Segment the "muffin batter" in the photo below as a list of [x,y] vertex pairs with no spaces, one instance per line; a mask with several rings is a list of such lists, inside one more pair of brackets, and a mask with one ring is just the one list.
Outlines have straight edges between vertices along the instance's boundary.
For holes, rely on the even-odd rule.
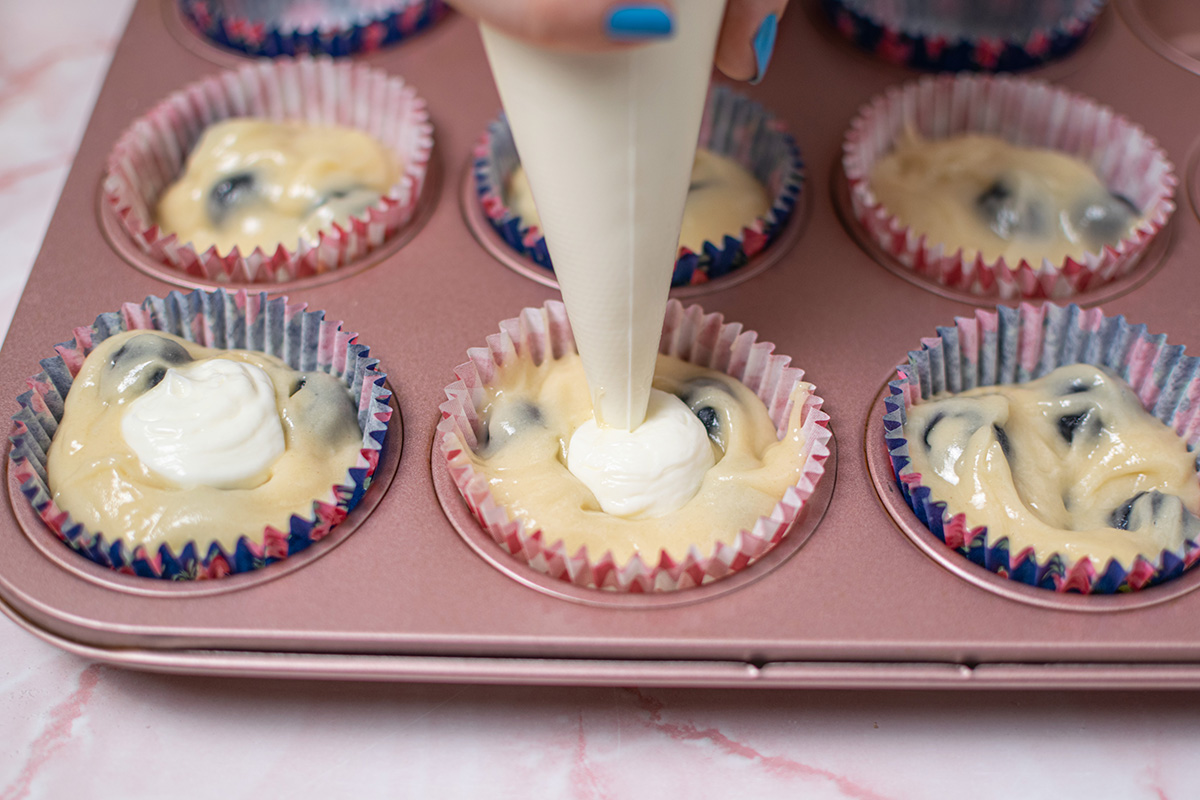
[[760,400],[745,386],[730,376],[659,354],[653,387],[679,397],[696,415],[708,433],[714,465],[705,472],[698,492],[681,508],[662,516],[620,517],[603,512],[595,496],[566,467],[572,433],[594,417],[580,358],[574,353],[536,365],[526,358],[502,369],[479,406],[484,425],[476,451],[465,448],[460,458],[470,459],[473,469],[489,481],[491,492],[512,518],[523,518],[528,533],[541,529],[547,544],[562,540],[570,555],[585,546],[593,560],[610,551],[619,565],[639,553],[648,561],[656,562],[661,549],[681,558],[692,544],[709,554],[717,541],[732,542],[741,529],[751,529],[760,516],[768,515],[800,476],[802,461],[801,409],[813,386],[803,382],[794,390],[789,424],[781,439]]
[[909,407],[905,429],[911,462],[904,473],[918,473],[936,501],[945,501],[950,514],[964,513],[970,527],[986,525],[992,545],[1007,536],[1012,555],[1032,546],[1042,564],[1055,552],[1071,563],[1089,557],[1100,570],[1112,557],[1128,568],[1139,554],[1155,562],[1163,549],[1180,550],[1184,540],[1200,537],[1200,489],[1195,456],[1171,429],[1146,412],[1128,386],[1106,371],[1083,363],[1059,368],[1040,379],[1023,384],[982,387]]
[[349,128],[236,117],[209,126],[189,156],[184,173],[163,193],[157,207],[157,222],[164,233],[173,233],[203,251],[214,245],[222,254],[236,247],[245,255],[257,247],[273,254],[279,245],[294,249],[301,239],[316,243],[320,231],[329,229],[335,222],[342,226],[377,202],[397,180],[400,166],[382,145],[363,132]]
[[973,134],[928,141],[910,132],[899,140],[894,150],[874,165],[869,177],[869,189],[888,211],[932,245],[942,243],[949,254],[961,248],[966,259],[973,260],[978,252],[989,263],[1002,258],[1013,268],[1023,260],[1037,269],[1045,259],[1058,266],[1069,257],[1081,262],[1085,252],[1099,253],[1105,245],[1114,246],[1140,221],[1140,211],[1126,198],[1110,193],[1086,163],[1055,150],[1018,147],[994,137]]
[[347,481],[347,471],[357,463],[363,438],[352,399],[342,382],[322,372],[297,372],[272,356],[254,351],[209,349],[161,332],[130,331],[105,339],[86,359],[65,400],[63,416],[48,452],[47,479],[56,504],[92,532],[101,532],[111,541],[123,540],[130,548],[145,544],[152,552],[165,542],[176,551],[194,539],[202,555],[214,540],[230,551],[241,534],[258,541],[267,525],[286,532],[292,514],[311,518],[313,500],[334,501],[331,488]]
[[[765,189],[750,172],[733,160],[704,149],[698,149],[693,165],[679,242],[679,246],[697,253],[701,253],[705,240],[720,245],[726,235],[740,239],[743,229],[770,210],[770,200]],[[506,189],[506,202],[512,212],[522,220],[523,226],[540,226],[540,221],[524,170],[518,165],[509,179]]]

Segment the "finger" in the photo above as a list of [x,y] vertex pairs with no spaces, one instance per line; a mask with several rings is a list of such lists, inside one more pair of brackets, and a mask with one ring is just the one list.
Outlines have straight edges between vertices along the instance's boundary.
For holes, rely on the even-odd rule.
[[716,65],[725,75],[736,80],[761,81],[766,73],[774,46],[776,29],[787,4],[787,0],[729,0],[718,41],[716,56]]
[[651,41],[668,37],[674,32],[674,15],[673,0],[654,0],[650,3],[639,0],[449,0],[459,11],[514,37],[536,44],[557,49],[591,52],[619,49],[641,41]]

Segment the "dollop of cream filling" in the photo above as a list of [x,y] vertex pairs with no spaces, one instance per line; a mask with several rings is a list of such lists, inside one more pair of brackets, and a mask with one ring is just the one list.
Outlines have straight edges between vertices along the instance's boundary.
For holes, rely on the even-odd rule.
[[285,450],[285,441],[275,402],[275,388],[267,372],[253,364],[216,358],[167,369],[161,382],[130,403],[120,425],[126,443],[146,466],[184,489],[202,485],[223,489],[245,488],[261,483],[268,469]]
[[634,431],[602,426],[594,419],[586,421],[572,434],[568,447],[567,467],[593,494],[605,513],[628,518],[660,517],[681,508],[698,492],[706,472],[715,462],[711,444],[703,423],[677,396],[652,388],[646,418]]
[[334,486],[346,483],[349,469],[359,463],[362,440],[354,399],[340,379],[320,371],[298,372],[276,357],[257,351],[207,348],[164,333],[138,330],[116,334],[99,343],[80,368],[65,399],[63,413],[47,452],[46,477],[56,505],[89,530],[132,548],[143,545],[154,551],[165,543],[177,552],[191,541],[204,553],[214,541],[230,550],[243,535],[260,542],[266,527],[287,531],[292,516],[311,517],[314,501],[337,503]]

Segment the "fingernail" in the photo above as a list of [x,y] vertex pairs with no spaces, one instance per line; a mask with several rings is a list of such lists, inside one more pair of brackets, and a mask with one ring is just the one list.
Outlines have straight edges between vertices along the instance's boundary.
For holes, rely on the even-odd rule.
[[616,41],[636,41],[670,37],[673,31],[673,20],[669,11],[663,6],[657,4],[620,5],[611,11],[606,22],[606,33],[609,38]]
[[765,17],[756,32],[752,42],[756,61],[756,73],[750,84],[759,84],[765,76],[772,56],[776,38],[778,22],[777,14],[772,13]]

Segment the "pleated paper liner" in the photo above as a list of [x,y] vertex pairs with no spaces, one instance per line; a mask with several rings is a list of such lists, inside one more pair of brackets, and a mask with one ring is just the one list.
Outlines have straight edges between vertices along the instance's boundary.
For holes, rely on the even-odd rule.
[[401,43],[432,25],[449,12],[444,0],[311,0],[304,2],[289,0],[176,0],[181,15],[192,31],[211,43],[249,56],[270,58],[315,55],[338,57],[369,53]]
[[[29,390],[17,398],[20,408],[13,418],[9,467],[20,481],[20,490],[44,523],[64,544],[90,560],[123,573],[172,580],[210,579],[255,570],[292,556],[325,537],[362,499],[376,470],[392,414],[385,379],[368,347],[357,342],[357,334],[342,329],[342,322],[326,320],[323,311],[307,311],[304,303],[289,303],[286,297],[267,298],[267,294],[217,291],[170,292],[165,298],[150,296],[139,304],[125,303],[119,311],[101,314],[92,325],[76,328],[72,339],[54,346],[56,354],[41,361],[42,371],[28,380]],[[325,497],[314,497],[309,517],[292,516],[287,530],[269,527],[257,535],[241,536],[231,551],[214,542],[190,542],[177,552],[165,544],[154,550],[141,545],[131,549],[122,541],[85,529],[54,503],[46,481],[46,454],[63,412],[63,402],[86,356],[105,338],[134,329],[164,331],[208,347],[255,350],[278,357],[296,370],[325,372],[338,378],[356,400],[362,444],[357,464],[348,470],[344,482],[330,488]]]
[[1032,547],[1013,553],[1006,538],[992,539],[985,526],[970,528],[964,514],[932,499],[930,489],[921,483],[919,474],[904,472],[909,464],[908,443],[903,430],[908,408],[942,392],[956,393],[975,387],[1028,382],[1066,364],[1083,363],[1106,367],[1131,385],[1146,411],[1173,429],[1193,451],[1200,440],[1200,359],[1185,355],[1183,345],[1169,345],[1164,334],[1151,334],[1145,324],[1131,324],[1122,316],[1108,317],[1098,308],[1023,303],[1019,306],[977,311],[973,317],[958,317],[954,325],[937,328],[937,337],[923,340],[921,350],[910,351],[907,363],[899,366],[885,398],[884,435],[897,485],[907,504],[936,537],[970,561],[1011,580],[1054,591],[1096,594],[1135,591],[1178,577],[1200,558],[1197,542],[1186,540],[1181,549],[1147,553],[1127,565],[1110,558],[1100,569],[1088,557],[1073,561],[1057,553],[1036,553]]
[[976,0],[822,0],[821,5],[836,30],[859,48],[883,60],[920,70],[952,72],[1007,72],[1033,68],[1071,54],[1089,36],[1106,4],[1104,0],[1049,0],[1033,2],[980,2]]
[[[424,100],[402,79],[364,65],[324,58],[262,61],[197,82],[173,94],[135,122],[118,140],[108,160],[102,201],[117,216],[118,227],[146,258],[183,278],[207,284],[278,284],[336,270],[357,262],[383,246],[411,223],[428,174],[433,143],[433,131]],[[257,247],[250,252],[201,249],[161,230],[155,222],[155,207],[162,192],[182,174],[187,157],[207,126],[226,119],[244,117],[353,127],[377,139],[401,166],[398,181],[371,207],[342,226],[335,223],[315,240],[282,243],[271,253]]]
[[[998,76],[929,77],[891,89],[867,103],[852,122],[843,145],[843,163],[852,214],[863,235],[880,248],[895,265],[935,285],[974,296],[999,300],[1030,299],[1068,299],[1136,272],[1150,243],[1163,229],[1175,208],[1173,197],[1177,181],[1173,166],[1157,143],[1128,119],[1080,95],[1037,81]],[[1141,214],[1141,220],[1122,241],[1077,260],[1008,263],[1004,258],[988,261],[980,254],[969,257],[904,225],[873,193],[868,182],[873,166],[892,150],[899,137],[909,129],[927,139],[939,139],[971,133],[995,136],[1015,145],[1053,149],[1087,162],[1110,192],[1128,198]]]
[[[550,576],[579,586],[622,592],[664,592],[702,585],[742,570],[779,544],[804,509],[824,471],[831,437],[820,396],[809,395],[802,410],[802,431],[806,439],[800,479],[780,497],[771,514],[755,521],[705,553],[694,545],[682,553],[661,552],[657,561],[647,561],[637,554],[624,563],[617,563],[610,552],[590,554],[585,546],[570,554],[561,541],[540,530],[527,531],[523,520],[510,518],[508,511],[492,496],[485,478],[473,469],[463,453],[478,443],[483,424],[477,407],[486,388],[506,366],[525,356],[538,363],[576,350],[563,304],[550,300],[542,308],[525,308],[519,317],[501,322],[500,333],[488,337],[488,346],[467,351],[471,360],[454,370],[459,379],[447,387],[435,446],[446,460],[448,470],[464,501],[487,534],[516,560]],[[736,323],[726,323],[720,314],[705,314],[697,305],[686,308],[673,299],[668,306],[659,352],[727,373],[751,388],[764,403],[779,434],[787,429],[793,391],[802,381],[803,371],[790,366],[790,357],[774,354],[774,344],[757,341],[757,335]]]

